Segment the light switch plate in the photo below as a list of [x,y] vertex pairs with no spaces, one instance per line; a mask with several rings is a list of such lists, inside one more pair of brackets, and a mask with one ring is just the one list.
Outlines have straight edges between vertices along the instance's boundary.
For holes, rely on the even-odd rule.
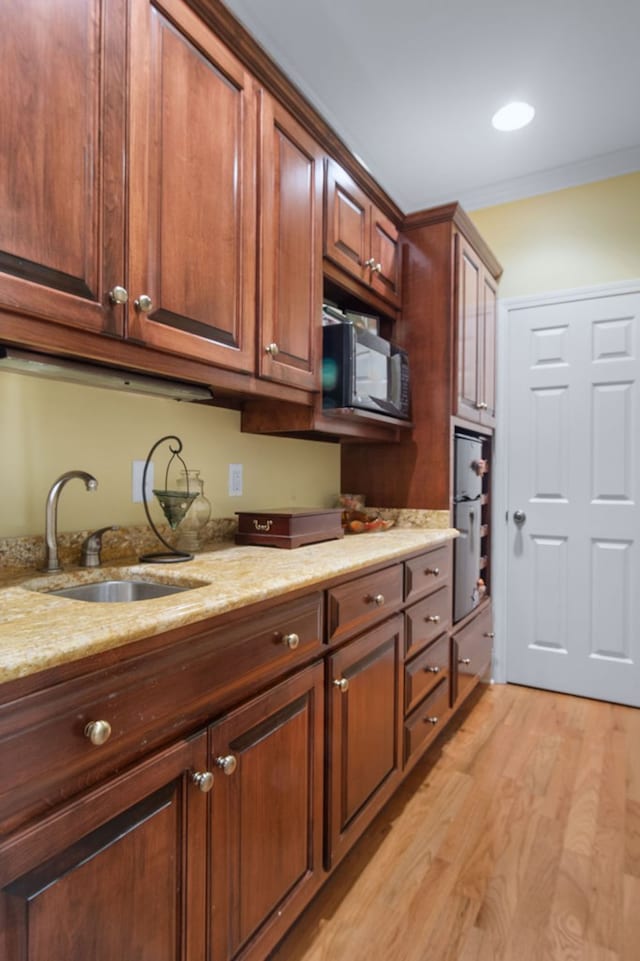
[[[143,503],[142,488],[142,480],[146,461],[142,460],[134,460],[132,463],[132,503]],[[154,466],[151,462],[147,471],[147,484],[146,491],[147,503],[153,500],[154,475]]]

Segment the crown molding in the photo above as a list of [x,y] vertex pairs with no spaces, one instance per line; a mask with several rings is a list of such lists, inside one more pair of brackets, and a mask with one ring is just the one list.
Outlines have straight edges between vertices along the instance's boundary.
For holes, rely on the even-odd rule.
[[503,204],[533,196],[579,186],[600,180],[640,171],[640,144],[633,147],[588,159],[577,163],[560,166],[521,177],[458,193],[458,200],[467,211]]

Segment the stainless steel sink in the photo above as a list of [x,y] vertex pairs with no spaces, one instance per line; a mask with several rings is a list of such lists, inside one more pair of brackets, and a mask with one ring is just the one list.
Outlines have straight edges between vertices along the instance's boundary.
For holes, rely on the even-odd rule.
[[117,603],[138,601],[161,597],[193,589],[191,587],[161,584],[142,581],[126,580],[109,580],[93,583],[87,583],[47,592],[51,595],[89,602],[108,602]]

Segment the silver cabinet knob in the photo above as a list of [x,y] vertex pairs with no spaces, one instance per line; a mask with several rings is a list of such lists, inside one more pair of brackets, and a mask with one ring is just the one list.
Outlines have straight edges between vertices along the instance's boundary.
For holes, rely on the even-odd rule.
[[109,292],[109,301],[114,305],[126,304],[128,301],[128,293],[126,289],[119,285],[115,285]]
[[468,658],[460,658],[458,659],[458,663],[464,665],[468,665],[471,663],[471,659],[467,657]]
[[385,598],[383,594],[379,593],[372,596],[371,599],[374,604],[378,607],[381,607],[385,602]]
[[335,687],[337,687],[340,692],[343,693],[347,692],[349,688],[349,682],[347,678],[337,678],[339,679],[334,679],[333,683]]
[[516,510],[513,514],[513,519],[516,524],[520,526],[526,522],[526,513],[521,510]]
[[285,646],[291,650],[294,650],[298,648],[300,641],[299,635],[295,633],[291,633],[289,634],[285,634],[282,638],[282,642]]
[[381,263],[378,263],[374,262],[374,264],[371,269],[372,269],[372,272],[380,274],[382,271],[382,267]]
[[436,568],[426,568],[425,570],[425,574],[428,575],[439,576],[440,572],[440,568],[434,567]]
[[364,266],[369,268],[373,270],[375,266],[376,263],[375,258],[371,257],[365,261]]
[[237,767],[237,758],[233,755],[229,754],[229,755],[217,757],[215,760],[215,765],[220,768],[225,775],[229,776],[233,774]]
[[141,294],[134,302],[135,309],[143,313],[148,313],[152,311],[153,307],[153,303],[151,298],[145,294]]
[[489,639],[494,639],[495,637],[495,633],[493,632],[486,632],[482,635],[485,637]]
[[488,409],[488,404],[485,402],[476,402],[475,406],[477,410],[484,410]]
[[94,746],[101,746],[110,738],[112,731],[111,726],[108,721],[102,720],[95,720],[87,723],[84,730],[85,735]]
[[440,667],[438,666],[428,666],[424,668],[425,672],[430,673],[436,674],[440,673]]
[[425,723],[429,723],[430,724],[435,725],[439,722],[439,717],[437,716],[428,716],[423,719]]
[[192,777],[192,781],[201,792],[207,793],[212,789],[214,782],[214,775],[210,772],[195,772]]
[[272,343],[265,346],[265,353],[269,354],[270,356],[275,358],[279,353],[279,348],[276,343]]
[[435,624],[439,623],[441,619],[439,615],[432,615],[425,617],[425,622],[435,623]]

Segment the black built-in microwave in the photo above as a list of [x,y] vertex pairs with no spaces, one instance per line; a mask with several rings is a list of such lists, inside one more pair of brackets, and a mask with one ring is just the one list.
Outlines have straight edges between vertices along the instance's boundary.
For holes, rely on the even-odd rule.
[[323,409],[354,408],[371,411],[392,417],[408,419],[410,406],[408,357],[405,351],[379,336],[364,328],[348,322],[323,326]]

